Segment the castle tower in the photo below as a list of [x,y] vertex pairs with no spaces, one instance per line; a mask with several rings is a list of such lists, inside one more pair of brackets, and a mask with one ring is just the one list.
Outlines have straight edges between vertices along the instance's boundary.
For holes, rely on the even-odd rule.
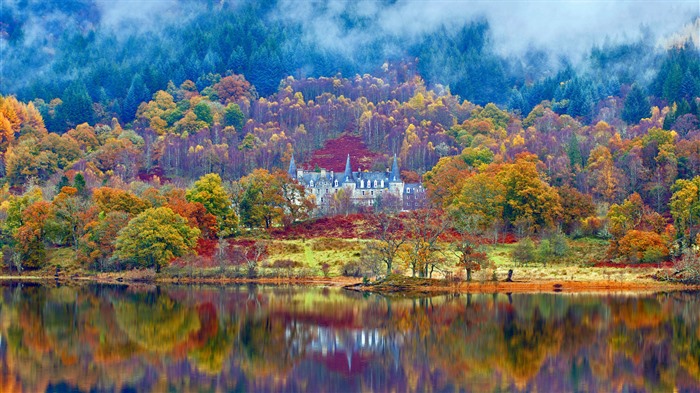
[[291,178],[296,179],[297,177],[297,170],[294,158],[292,155],[289,165],[288,173]]
[[396,153],[394,157],[391,171],[389,175],[389,191],[400,198],[403,198],[403,192],[404,184],[400,177],[400,173]]
[[395,153],[393,160],[393,162],[389,180],[390,183],[395,182],[401,182],[401,179],[398,164],[397,157]]
[[347,156],[346,165],[343,177],[343,183],[354,183],[350,161],[350,158],[349,153]]

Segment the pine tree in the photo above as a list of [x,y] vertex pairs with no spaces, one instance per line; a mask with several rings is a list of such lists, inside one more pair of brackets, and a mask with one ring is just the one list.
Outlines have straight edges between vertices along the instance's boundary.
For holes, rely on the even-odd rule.
[[650,103],[648,98],[640,87],[635,84],[627,95],[622,113],[622,119],[629,124],[634,124],[639,122],[643,118],[649,117],[651,112],[650,109]]

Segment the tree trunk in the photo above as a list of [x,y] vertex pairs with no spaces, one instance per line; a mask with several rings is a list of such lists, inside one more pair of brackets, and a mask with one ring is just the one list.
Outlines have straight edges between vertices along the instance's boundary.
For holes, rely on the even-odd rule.
[[471,276],[471,269],[469,268],[466,269],[467,277],[467,282],[471,282],[472,277]]

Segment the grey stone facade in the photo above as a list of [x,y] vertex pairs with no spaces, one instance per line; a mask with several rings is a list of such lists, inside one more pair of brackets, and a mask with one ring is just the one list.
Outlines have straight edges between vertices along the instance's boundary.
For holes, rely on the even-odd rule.
[[[339,191],[343,190],[350,195],[350,202],[356,207],[373,207],[382,201],[391,201],[396,204],[398,209],[411,210],[416,208],[417,196],[424,194],[421,184],[405,184],[401,179],[396,155],[394,157],[391,171],[382,172],[352,171],[350,155],[347,155],[345,172],[336,172],[323,169],[312,171],[297,169],[293,157],[290,163],[288,173],[315,196],[319,211],[323,213],[329,212]],[[409,202],[404,198],[410,194]]]

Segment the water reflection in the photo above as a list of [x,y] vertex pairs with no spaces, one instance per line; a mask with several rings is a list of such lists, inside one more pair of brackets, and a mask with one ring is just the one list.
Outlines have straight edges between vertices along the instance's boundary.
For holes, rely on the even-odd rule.
[[4,284],[0,290],[0,391],[43,391],[49,390],[110,391],[428,391],[700,391],[700,294],[689,292],[647,295],[467,295],[412,299],[391,299],[374,295],[368,297],[336,289],[318,288],[241,286],[219,287],[90,286],[81,287]]

